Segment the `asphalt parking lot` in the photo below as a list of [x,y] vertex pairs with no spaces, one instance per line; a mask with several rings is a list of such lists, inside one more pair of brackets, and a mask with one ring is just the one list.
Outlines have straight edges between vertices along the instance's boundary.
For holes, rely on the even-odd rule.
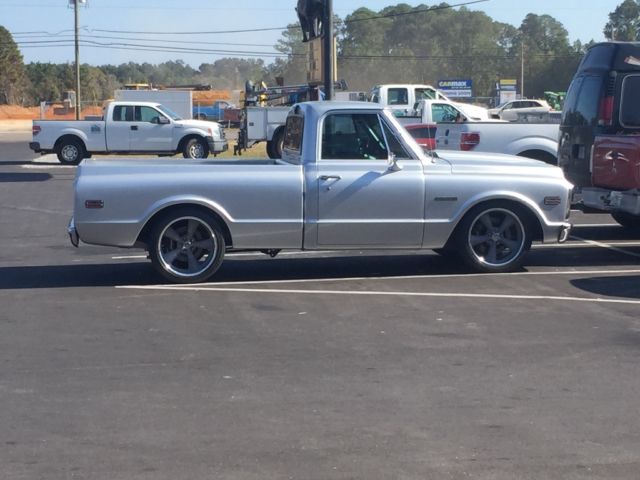
[[171,286],[159,281],[142,251],[70,245],[65,230],[71,211],[74,168],[36,159],[26,146],[30,134],[0,132],[0,425],[0,479],[21,479],[234,479],[638,479],[640,468],[640,238],[615,224],[610,216],[574,214],[575,230],[566,245],[534,245],[521,272],[497,275],[468,274],[458,264],[430,252],[285,252],[276,258],[251,254],[229,255],[214,282],[196,286]]

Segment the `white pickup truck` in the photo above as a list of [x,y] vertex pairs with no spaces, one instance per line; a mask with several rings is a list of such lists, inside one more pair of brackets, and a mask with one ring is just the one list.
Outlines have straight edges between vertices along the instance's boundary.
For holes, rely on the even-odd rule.
[[559,125],[552,123],[514,123],[503,120],[474,120],[461,111],[456,104],[446,100],[422,100],[416,103],[415,116],[398,117],[399,122],[406,126],[414,124],[436,124],[435,145],[436,150],[456,150],[503,153],[521,156],[543,161],[557,166],[557,157]]
[[436,149],[502,153],[520,156],[543,161],[553,165],[558,165],[557,160],[559,125],[552,123],[515,123],[496,120],[492,121],[439,123],[436,132]]
[[229,149],[223,128],[215,122],[182,119],[168,108],[160,104],[152,102],[138,102],[114,101],[105,106],[105,114],[101,120],[59,121],[34,120],[32,129],[33,140],[28,146],[34,151],[42,154],[55,153],[62,164],[76,165],[83,159],[95,154],[144,154],[173,155],[181,152],[185,158],[206,158],[210,153],[217,154]]

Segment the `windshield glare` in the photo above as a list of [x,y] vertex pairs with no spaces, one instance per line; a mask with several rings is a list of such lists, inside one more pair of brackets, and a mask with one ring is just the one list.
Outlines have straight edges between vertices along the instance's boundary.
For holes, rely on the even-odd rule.
[[175,121],[182,120],[182,118],[170,109],[163,105],[157,105],[157,108],[163,113],[170,118]]

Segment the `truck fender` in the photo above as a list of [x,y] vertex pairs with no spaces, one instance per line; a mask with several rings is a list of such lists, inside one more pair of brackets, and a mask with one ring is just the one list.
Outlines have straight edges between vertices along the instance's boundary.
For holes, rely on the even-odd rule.
[[86,134],[82,131],[78,129],[74,128],[64,128],[54,143],[54,148],[57,146],[62,138],[72,136],[78,138],[83,144],[85,148],[88,143],[88,138]]
[[524,137],[508,144],[505,150],[505,153],[516,155],[520,155],[525,152],[533,152],[538,151],[546,153],[553,156],[553,158],[557,159],[558,146],[558,142],[544,137]]
[[223,228],[227,230],[225,241],[226,239],[231,246],[231,237],[229,225],[236,222],[226,209],[216,202],[204,197],[185,195],[179,195],[161,199],[150,206],[143,215],[142,221],[138,223],[142,226],[137,236],[138,240],[143,240],[153,223],[154,219],[172,207],[185,206],[190,205],[199,208],[203,208],[212,213],[219,218]]
[[513,202],[521,205],[529,211],[537,221],[537,225],[534,225],[534,240],[541,234],[541,227],[549,222],[538,205],[529,198],[516,192],[515,191],[491,191],[478,194],[468,199],[457,209],[452,218],[452,224],[456,227],[467,212],[477,205],[492,200],[500,200]]

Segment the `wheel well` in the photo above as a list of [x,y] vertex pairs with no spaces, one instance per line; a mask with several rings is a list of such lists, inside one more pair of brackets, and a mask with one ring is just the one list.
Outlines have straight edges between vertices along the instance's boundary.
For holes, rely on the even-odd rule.
[[479,206],[498,203],[518,208],[524,212],[526,216],[527,222],[531,229],[532,240],[539,241],[543,239],[543,230],[539,219],[530,207],[524,203],[509,199],[493,199],[489,200],[485,200],[470,207],[460,219],[450,236],[444,248],[450,248],[459,230],[462,219],[466,217],[472,209],[476,208]]
[[162,209],[155,213],[146,223],[138,236],[137,241],[138,242],[148,245],[149,241],[149,235],[156,221],[163,216],[175,210],[187,207],[198,211],[205,212],[214,216],[217,220],[222,231],[227,248],[232,246],[232,239],[230,231],[224,219],[214,210],[198,204],[190,204],[178,204],[169,206]]
[[180,141],[177,148],[178,152],[182,152],[184,149],[186,143],[190,140],[195,138],[203,141],[208,149],[208,145],[205,139],[205,138],[200,135],[196,134],[189,134],[185,136],[180,140]]
[[518,156],[539,160],[552,165],[558,165],[557,157],[550,153],[546,151],[542,150],[529,150],[518,153]]
[[54,145],[54,150],[58,150],[58,149],[63,142],[63,141],[68,140],[75,140],[80,143],[80,144],[85,152],[87,151],[86,146],[84,142],[81,138],[76,135],[70,134],[66,134],[57,139]]

